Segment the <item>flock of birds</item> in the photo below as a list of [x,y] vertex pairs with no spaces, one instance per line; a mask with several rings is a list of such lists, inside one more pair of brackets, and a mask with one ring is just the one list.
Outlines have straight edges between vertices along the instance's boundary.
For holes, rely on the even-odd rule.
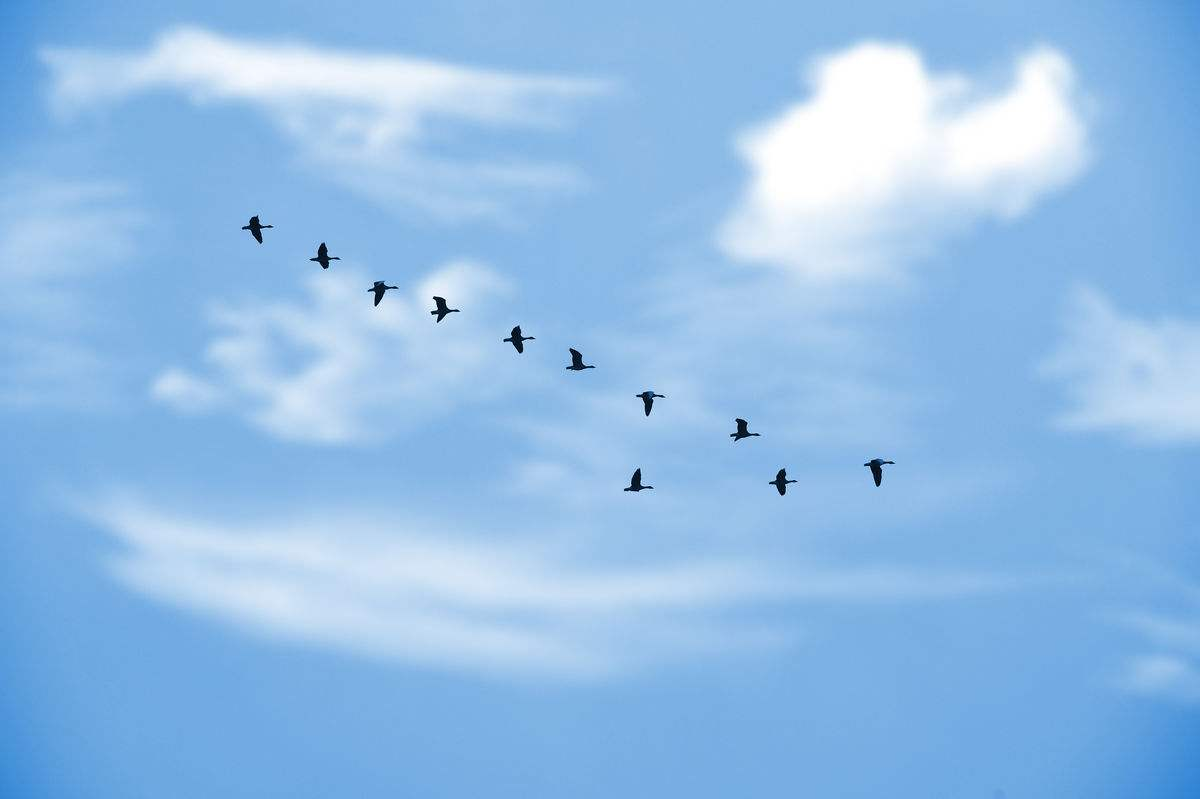
[[[511,343],[518,354],[524,353],[524,342],[536,340],[534,336],[525,336],[519,324],[511,329],[509,337],[501,340],[506,343]],[[894,465],[894,461],[875,458],[862,465],[869,467],[876,487],[882,485],[883,465]],[[242,229],[248,231],[259,244],[263,243],[263,231],[274,226],[261,224],[259,216],[254,215]],[[430,312],[439,324],[449,313],[459,313],[459,309],[449,308],[444,297],[434,296],[435,309]],[[328,269],[332,261],[342,260],[338,256],[330,256],[326,242],[321,242],[318,248],[316,256],[308,260],[321,264],[322,269]],[[746,419],[736,418],[736,431],[729,434],[735,443],[745,438],[761,436],[756,432],[749,432]],[[594,365],[584,364],[582,353],[573,348],[569,348],[572,363],[564,368],[573,372],[596,368]],[[387,285],[384,281],[375,281],[372,287],[366,290],[374,295],[374,306],[378,306],[388,290],[397,290],[396,286]],[[643,400],[645,416],[650,416],[655,400],[667,397],[650,390],[646,390],[634,396]],[[775,487],[781,497],[786,495],[787,485],[798,482],[787,478],[785,468],[781,468],[773,481],[767,483]],[[641,467],[634,471],[629,485],[623,491],[636,492],[655,488],[642,483]]]

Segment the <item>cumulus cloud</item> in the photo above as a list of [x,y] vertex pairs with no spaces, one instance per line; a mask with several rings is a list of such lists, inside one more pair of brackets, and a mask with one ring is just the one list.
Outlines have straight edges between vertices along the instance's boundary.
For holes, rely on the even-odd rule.
[[925,572],[900,567],[792,568],[690,554],[684,559],[595,567],[585,548],[566,550],[497,536],[495,530],[465,535],[444,519],[436,523],[310,511],[292,518],[233,523],[164,510],[125,494],[90,503],[87,515],[123,545],[111,563],[113,573],[124,585],[151,598],[218,618],[261,634],[399,662],[493,676],[550,676],[569,679],[611,677],[697,655],[742,654],[788,644],[797,637],[794,627],[766,610],[799,601],[882,602],[943,599],[1004,589],[1010,581],[981,574]]
[[1079,288],[1072,297],[1065,324],[1065,334],[1052,355],[1042,365],[1043,374],[1062,383],[1074,406],[1057,418],[1066,429],[1117,433],[1138,441],[1157,444],[1200,442],[1200,320],[1172,318],[1143,319],[1121,313],[1107,298],[1092,288]]
[[88,298],[95,277],[119,268],[134,252],[134,237],[144,219],[120,184],[62,179],[30,174],[13,174],[0,181],[0,279],[5,289],[0,295],[0,404],[18,408],[45,405],[80,407],[102,402],[108,391],[109,361],[90,341],[101,324],[100,315],[89,310]]
[[388,205],[416,208],[441,219],[502,215],[504,199],[514,191],[563,189],[579,182],[575,170],[559,165],[451,152],[456,146],[446,133],[449,125],[471,126],[479,132],[560,127],[577,101],[606,90],[600,81],[472,68],[406,56],[326,49],[295,42],[232,38],[191,26],[164,31],[150,48],[139,52],[107,52],[84,48],[45,48],[40,55],[52,72],[52,103],[63,112],[111,104],[133,95],[162,90],[183,92],[196,104],[237,103],[261,110],[296,144],[303,158],[325,175]]
[[[303,302],[278,299],[212,307],[208,317],[218,331],[204,352],[205,368],[199,372],[173,365],[162,372],[151,385],[151,396],[180,410],[193,413],[229,410],[269,433],[286,439],[322,443],[360,442],[421,423],[465,400],[484,400],[507,384],[504,374],[495,371],[494,349],[506,324],[492,314],[490,302],[508,293],[507,283],[488,267],[464,260],[443,265],[406,290],[391,291],[377,308],[367,292],[373,281],[353,266],[312,275],[303,283],[307,296]],[[446,296],[454,306],[468,310],[436,326],[429,314],[433,295]]]
[[1087,138],[1082,106],[1070,61],[1052,48],[1038,48],[1018,58],[1010,86],[998,91],[956,73],[931,73],[916,50],[904,45],[866,43],[816,60],[809,73],[810,96],[739,136],[737,149],[751,170],[749,183],[719,232],[719,245],[733,258],[782,266],[808,277],[830,280],[891,272],[981,218],[1011,219],[1024,213],[1042,196],[1074,179],[1087,161]]

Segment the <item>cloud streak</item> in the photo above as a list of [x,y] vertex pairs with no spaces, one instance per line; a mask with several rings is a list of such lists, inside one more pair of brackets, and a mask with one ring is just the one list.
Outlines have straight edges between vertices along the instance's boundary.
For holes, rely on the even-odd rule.
[[965,572],[937,573],[886,566],[782,569],[754,562],[689,556],[686,560],[651,564],[594,566],[583,549],[563,551],[520,540],[454,533],[442,524],[307,512],[297,519],[226,523],[163,510],[124,494],[91,504],[85,515],[123,545],[111,564],[114,576],[129,588],[157,600],[221,619],[261,634],[387,660],[489,676],[582,679],[609,678],[698,655],[742,655],[795,642],[795,624],[774,618],[767,610],[805,602],[882,602],[938,600],[1011,588],[1011,579]]
[[107,52],[84,48],[44,47],[40,56],[52,73],[51,103],[64,114],[118,102],[132,96],[162,90],[182,92],[196,105],[234,103],[261,110],[296,147],[304,160],[324,175],[390,207],[415,209],[440,220],[504,216],[505,205],[515,193],[557,191],[579,184],[579,175],[569,167],[455,150],[449,132],[462,125],[481,131],[550,130],[564,126],[573,106],[608,89],[603,81],[470,68],[426,59],[320,48],[301,43],[228,37],[198,27],[180,27],[164,31],[150,47],[140,52]]

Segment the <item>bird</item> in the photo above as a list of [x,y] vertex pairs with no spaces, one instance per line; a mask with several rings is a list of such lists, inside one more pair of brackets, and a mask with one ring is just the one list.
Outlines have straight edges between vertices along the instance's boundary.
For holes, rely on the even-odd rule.
[[786,484],[795,483],[798,481],[786,479],[786,469],[780,469],[774,481],[769,481],[769,483],[775,486],[780,496],[784,496],[786,492]]
[[250,218],[249,223],[240,229],[249,230],[259,244],[263,244],[262,230],[268,228],[273,228],[273,225],[263,225],[260,223],[259,216],[255,215]]
[[648,390],[634,396],[643,400],[645,415],[649,416],[653,406],[653,400],[656,398],[665,398],[665,395],[658,394],[650,390]]
[[523,353],[524,349],[523,341],[532,340],[536,338],[523,336],[520,325],[513,327],[509,337],[502,340],[511,343],[518,353]]
[[593,365],[584,365],[581,353],[573,348],[569,348],[572,358],[572,364],[564,368],[569,370],[578,371],[595,368]]
[[318,248],[316,257],[308,259],[319,263],[323,269],[329,269],[329,262],[333,260],[341,260],[340,257],[328,256],[328,250],[326,243],[322,242]]
[[378,306],[383,298],[386,290],[392,289],[393,290],[399,287],[387,285],[382,281],[375,281],[373,287],[366,291],[374,293],[374,305]]
[[648,485],[642,485],[641,470],[639,466],[632,475],[630,485],[622,490],[629,492],[639,492],[646,489],[652,489],[655,487]]
[[435,295],[432,299],[435,301],[436,306],[436,310],[431,311],[430,313],[437,316],[437,321],[439,324],[448,313],[460,312],[459,309],[454,309],[448,308],[445,299]]
[[735,420],[737,427],[736,432],[729,434],[732,439],[733,437],[735,443],[743,438],[761,435],[758,433],[752,433],[748,432],[747,427],[748,424],[746,420],[738,418]]
[[870,467],[875,484],[877,487],[881,485],[883,474],[882,465],[894,465],[893,461],[876,458],[862,465]]

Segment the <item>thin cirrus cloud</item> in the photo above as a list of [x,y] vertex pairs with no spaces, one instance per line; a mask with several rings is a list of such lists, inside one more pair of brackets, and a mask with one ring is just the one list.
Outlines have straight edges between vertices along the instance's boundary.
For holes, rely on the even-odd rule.
[[801,602],[882,603],[941,600],[1008,590],[1013,581],[999,576],[967,572],[930,572],[900,567],[804,568],[787,571],[757,562],[697,558],[655,565],[590,567],[580,554],[487,535],[466,536],[449,532],[443,523],[401,522],[310,512],[292,519],[229,523],[166,510],[126,494],[88,503],[85,515],[123,546],[111,561],[113,576],[130,589],[155,600],[203,614],[266,636],[383,660],[492,677],[613,678],[698,655],[761,652],[794,643],[797,630],[768,610]]
[[482,69],[399,55],[328,49],[296,42],[228,37],[198,27],[180,27],[164,31],[147,50],[128,52],[56,47],[42,49],[41,57],[52,73],[52,104],[64,113],[116,103],[131,96],[162,90],[181,91],[195,104],[235,103],[261,111],[295,144],[302,159],[328,177],[392,208],[416,209],[440,220],[505,216],[505,207],[514,194],[570,189],[581,181],[575,169],[562,165],[458,153],[435,155],[452,149],[445,134],[458,126],[469,126],[479,133],[514,129],[549,130],[563,126],[578,102],[608,91],[608,83],[598,80]]
[[[257,427],[282,439],[325,444],[358,443],[393,434],[406,425],[417,425],[459,404],[448,399],[465,394],[478,401],[504,389],[506,379],[488,355],[505,324],[492,313],[494,301],[510,292],[506,281],[486,266],[468,261],[455,261],[434,270],[408,290],[390,291],[378,307],[373,307],[366,274],[353,266],[308,277],[303,301],[280,299],[213,306],[208,319],[217,330],[204,352],[204,366],[198,370],[174,365],[163,370],[151,384],[151,396],[185,413],[233,412]],[[436,325],[429,313],[434,295],[447,297],[453,306],[471,310]]]
[[1064,429],[1113,433],[1140,442],[1159,445],[1200,443],[1200,321],[1178,318],[1143,319],[1123,313],[1095,288],[1079,287],[1071,299],[1065,321],[1065,333],[1052,354],[1040,365],[1043,375],[1061,383],[1072,405],[1057,418]]
[[1088,150],[1083,104],[1069,60],[1051,47],[1036,48],[1017,59],[1011,84],[999,92],[957,73],[930,73],[919,52],[908,46],[867,42],[816,60],[809,73],[810,95],[738,137],[738,151],[750,168],[749,182],[718,232],[719,247],[736,259],[782,266],[806,277],[830,281],[871,275],[896,274],[903,265],[932,251],[945,238],[983,218],[1013,219],[1028,211],[1043,195],[1072,181],[1086,166]]
[[104,403],[109,397],[114,366],[93,343],[105,323],[102,316],[89,310],[89,299],[99,277],[119,270],[135,251],[135,238],[145,218],[122,185],[111,182],[67,179],[33,174],[10,174],[0,182],[0,274],[5,288],[0,298],[0,405],[11,407],[55,406],[76,408]]

